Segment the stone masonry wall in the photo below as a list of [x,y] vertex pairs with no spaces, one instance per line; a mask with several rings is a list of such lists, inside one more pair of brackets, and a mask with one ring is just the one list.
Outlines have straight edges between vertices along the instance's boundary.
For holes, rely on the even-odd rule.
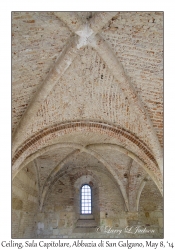
[[12,238],[30,238],[34,237],[34,233],[36,225],[35,222],[35,218],[38,208],[38,190],[35,170],[31,163],[30,165],[29,165],[25,168],[19,172],[19,173],[14,179],[12,183]]
[[[81,168],[77,173],[77,169],[76,169],[64,176],[59,179],[51,188],[48,193],[43,209],[42,213],[38,214],[38,229],[35,237],[48,238],[46,237],[53,238],[71,237],[77,221],[77,210],[75,206],[78,204],[78,201],[73,199],[75,198],[73,191],[79,192],[74,187],[74,181],[70,181],[74,178],[73,175],[81,177]],[[120,213],[124,212],[124,202],[121,194],[116,184],[104,173],[96,172],[94,168],[93,174],[98,176],[98,179],[100,179],[100,183],[93,183],[90,180],[92,187],[92,191],[97,193],[92,194],[94,199],[99,194],[99,205],[95,200],[93,205],[94,216],[97,216],[97,209],[99,212],[100,221],[97,217],[99,224],[104,225],[110,225],[112,226],[119,222],[118,218]],[[89,174],[88,176],[84,176],[85,180],[89,178]],[[77,192],[76,196],[80,195]],[[98,185],[98,191],[96,190]]]
[[140,198],[139,211],[139,217],[140,221],[146,225],[150,226],[154,226],[158,228],[159,228],[159,232],[162,232],[163,230],[163,200],[161,195],[154,183],[151,180],[147,182],[143,190]]
[[[58,179],[50,189],[47,196],[42,212],[38,214],[37,219],[38,227],[35,238],[163,238],[162,223],[162,213],[159,211],[162,203],[162,199],[156,186],[155,186],[151,180],[146,186],[141,196],[140,208],[138,214],[137,212],[133,213],[125,211],[124,201],[120,192],[116,184],[110,178],[110,177],[103,172],[97,172],[93,169],[93,174],[98,176],[99,182],[95,183],[98,187],[99,197],[99,204],[95,204],[99,210],[99,218],[97,227],[93,232],[89,232],[88,229],[83,232],[79,231],[75,232],[76,225],[78,217],[77,212],[77,206],[79,206],[79,201],[74,198],[79,195],[78,193],[74,194],[73,192],[79,192],[73,188],[74,179],[83,177],[89,181],[89,175],[85,176],[81,176],[81,172],[83,169],[78,168],[73,170],[70,175],[69,172]],[[154,232],[130,234],[126,232],[127,228],[135,231],[138,226],[140,231],[146,228],[146,230],[154,230]],[[150,198],[151,191],[150,186],[154,188],[154,197]],[[149,203],[149,208],[145,210],[145,205]],[[121,234],[116,233],[117,230],[121,230]],[[157,207],[154,206],[158,203]],[[155,197],[157,197],[155,202]]]
[[[74,168],[70,171],[65,170],[60,178],[58,178],[50,188],[43,206],[43,210],[39,212],[38,201],[38,190],[35,170],[32,163],[20,171],[13,181],[12,208],[12,237],[15,238],[163,238],[163,215],[162,211],[163,201],[158,189],[152,181],[148,180],[142,192],[139,207],[139,212],[127,212],[125,208],[123,198],[117,185],[110,175],[99,169],[95,170],[95,167],[88,168],[82,167]],[[79,201],[75,198],[79,196],[76,182],[82,178],[88,181],[88,184],[92,185],[94,205],[93,207],[94,215],[97,227],[93,232],[89,232],[88,229],[83,232],[79,231],[75,233],[76,224],[79,217],[78,211]],[[125,231],[130,229],[134,232],[137,226],[140,229],[154,230],[154,233],[145,233],[129,234]]]

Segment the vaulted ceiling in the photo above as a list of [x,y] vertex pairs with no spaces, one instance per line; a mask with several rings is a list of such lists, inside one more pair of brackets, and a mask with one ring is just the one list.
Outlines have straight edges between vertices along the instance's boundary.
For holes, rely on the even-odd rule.
[[14,178],[21,169],[29,164],[34,164],[37,170],[41,193],[41,207],[49,187],[60,173],[76,168],[87,168],[105,172],[112,177],[119,187],[123,196],[127,210],[134,211],[138,209],[138,201],[146,181],[152,181],[162,194],[163,152],[163,12],[12,12],[12,127],[13,131],[12,146],[12,172]]

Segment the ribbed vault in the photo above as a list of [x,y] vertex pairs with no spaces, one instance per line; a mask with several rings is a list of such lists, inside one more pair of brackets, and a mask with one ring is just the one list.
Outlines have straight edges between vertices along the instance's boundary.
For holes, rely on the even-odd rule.
[[[35,168],[35,177],[38,189],[38,204],[41,212],[53,186],[62,183],[62,179],[66,180],[71,179],[71,173],[78,176],[78,173],[93,175],[93,171],[101,176],[106,175],[106,179],[111,178],[113,184],[119,192],[126,211],[130,213],[137,213],[144,189],[149,190],[148,182],[158,197],[163,194],[163,161],[162,126],[163,116],[162,59],[160,53],[162,49],[162,13],[96,12],[33,12],[29,13],[15,12],[12,15],[12,126],[13,130],[12,141],[12,178],[14,183],[31,167],[33,176]],[[152,34],[159,36],[158,44]],[[142,199],[141,207],[146,206]]]

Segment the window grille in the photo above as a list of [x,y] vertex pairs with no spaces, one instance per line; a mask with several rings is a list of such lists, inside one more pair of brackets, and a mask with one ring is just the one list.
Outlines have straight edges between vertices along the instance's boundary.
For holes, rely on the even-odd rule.
[[88,185],[86,184],[82,186],[81,189],[81,214],[91,214],[92,210],[91,212],[92,208],[92,200],[91,187]]

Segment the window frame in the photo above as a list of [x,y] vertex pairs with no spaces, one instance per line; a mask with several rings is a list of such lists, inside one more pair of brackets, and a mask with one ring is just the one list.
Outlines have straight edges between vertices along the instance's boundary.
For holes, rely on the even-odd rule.
[[[92,215],[92,189],[90,185],[86,183],[85,183],[81,185],[80,192],[80,214],[83,215]],[[82,213],[82,190],[83,186],[87,186],[85,185],[89,186],[90,190],[91,198],[91,213]]]

